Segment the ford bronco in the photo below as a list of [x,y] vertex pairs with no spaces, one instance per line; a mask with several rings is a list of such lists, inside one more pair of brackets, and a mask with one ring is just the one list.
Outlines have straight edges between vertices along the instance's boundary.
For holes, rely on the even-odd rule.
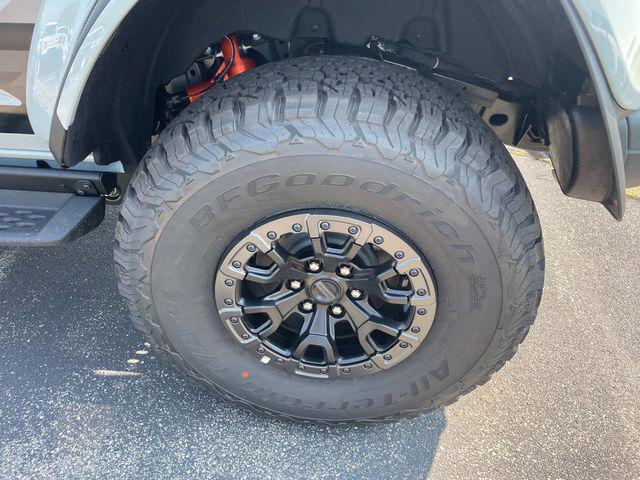
[[103,220],[107,203],[119,207],[114,254],[118,285],[135,325],[165,360],[189,377],[237,404],[291,420],[332,423],[389,421],[445,405],[483,383],[511,357],[533,323],[543,290],[544,262],[542,232],[530,192],[504,145],[548,151],[560,189],[571,197],[601,203],[618,221],[624,217],[626,187],[640,185],[640,2],[629,0],[83,0],[15,0],[0,3],[0,246],[46,246],[71,241],[94,229]]

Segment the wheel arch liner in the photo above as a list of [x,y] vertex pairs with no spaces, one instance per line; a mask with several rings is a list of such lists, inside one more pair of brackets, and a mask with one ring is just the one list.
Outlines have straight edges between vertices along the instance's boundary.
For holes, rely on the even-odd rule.
[[[108,163],[116,159],[126,164],[138,161],[147,145],[133,136],[151,129],[149,113],[155,106],[155,86],[169,80],[175,66],[191,54],[196,55],[195,46],[215,39],[220,32],[254,29],[274,38],[285,39],[317,17],[320,10],[312,1],[308,4],[293,0],[274,2],[268,16],[261,8],[262,3],[254,0],[192,3],[174,2],[167,9],[168,0],[103,0],[101,9],[94,9],[93,22],[87,21],[86,35],[70,64],[48,132],[51,150],[63,166],[72,166],[82,156],[97,150],[103,154],[96,155],[96,163]],[[461,4],[436,0],[406,0],[393,6],[381,0],[372,5],[386,21],[376,20],[375,16],[363,17],[357,13],[361,7],[356,2],[345,5],[337,0],[322,3],[328,27],[327,35],[349,45],[364,45],[372,33],[399,42],[417,24],[431,25],[428,37],[433,41],[428,48],[436,53],[459,49],[466,30],[460,27],[455,45],[436,20],[453,8],[451,19],[463,14],[466,20],[474,22],[474,34],[479,35],[476,48],[496,49],[491,61],[479,63],[473,51],[461,52],[472,66],[485,65],[494,78],[505,79],[511,74],[528,77],[533,84],[544,82],[544,63],[547,59],[536,47],[538,43],[533,31],[520,21],[521,1],[517,5],[505,4],[500,18],[493,18],[495,7],[489,13],[483,4]],[[131,32],[146,31],[152,22],[163,25],[162,29],[149,31],[155,45],[144,46],[145,58],[136,49]],[[125,125],[89,125],[93,111],[101,111],[100,116],[131,114]],[[126,68],[119,68],[117,77],[104,65],[100,68],[106,55],[114,62],[128,56]],[[145,74],[150,78],[143,78],[144,85],[134,88],[122,84]],[[508,42],[499,35],[505,29],[520,40]],[[133,93],[135,105],[120,105],[118,101]],[[210,15],[217,9],[223,9],[226,15],[218,20]],[[522,45],[517,52],[508,51],[507,45]],[[129,51],[118,53],[126,45],[127,37],[129,42]],[[90,100],[87,91],[102,98]],[[494,20],[483,29],[485,18]],[[193,34],[184,36],[184,28]],[[104,126],[110,131],[102,136]],[[183,32],[178,38],[175,32]]]
[[[64,83],[60,91],[51,125],[50,139],[50,147],[56,158],[63,166],[71,166],[83,154],[90,141],[86,131],[78,132],[71,128],[76,118],[84,119],[91,112],[82,112],[82,97],[85,92],[90,75],[95,74],[94,68],[117,30],[130,15],[136,5],[144,3],[139,0],[100,0],[83,26],[84,37],[78,43],[75,56],[69,64]],[[577,37],[596,89],[605,126],[612,160],[611,186],[608,193],[600,198],[588,198],[600,202],[618,219],[622,219],[625,204],[624,189],[624,155],[615,104],[593,46],[590,41],[587,32],[570,0],[562,0],[562,4],[569,22]],[[139,157],[136,147],[129,144],[125,153],[134,158]],[[121,129],[113,132],[117,137],[129,134]],[[582,186],[582,192],[586,191],[589,185],[587,180]],[[564,189],[569,195],[576,193],[570,189]],[[106,138],[101,141],[115,143],[112,139]],[[580,171],[585,172],[589,169],[585,164]],[[123,138],[117,138],[124,144],[129,143]],[[247,24],[254,21],[252,17],[246,20]],[[107,152],[114,146],[103,147]],[[176,19],[169,13],[170,22]],[[286,25],[275,29],[287,29]],[[146,99],[144,104],[149,104],[150,100]],[[136,145],[142,149],[146,145]],[[144,108],[153,108],[148,105]]]

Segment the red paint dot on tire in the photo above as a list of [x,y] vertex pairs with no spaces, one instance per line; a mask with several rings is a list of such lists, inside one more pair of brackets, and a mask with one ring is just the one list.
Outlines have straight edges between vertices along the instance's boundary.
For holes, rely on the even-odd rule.
[[243,378],[248,378],[249,376],[249,372],[247,371],[242,371],[242,373],[241,374]]

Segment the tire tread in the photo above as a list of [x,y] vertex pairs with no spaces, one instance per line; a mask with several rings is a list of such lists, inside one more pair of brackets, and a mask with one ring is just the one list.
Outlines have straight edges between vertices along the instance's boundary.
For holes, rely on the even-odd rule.
[[294,421],[306,421],[261,408],[224,391],[195,371],[169,342],[154,315],[151,301],[149,272],[153,245],[160,232],[162,215],[189,194],[191,182],[218,174],[243,151],[258,155],[276,152],[279,144],[316,141],[329,149],[337,149],[348,143],[361,148],[376,148],[384,158],[416,176],[432,180],[443,176],[463,189],[468,206],[501,233],[498,258],[513,265],[509,286],[515,290],[511,315],[502,315],[498,330],[481,360],[460,380],[424,405],[389,416],[358,420],[359,423],[385,422],[415,416],[422,411],[450,404],[485,382],[514,355],[534,320],[541,297],[544,274],[544,260],[541,229],[532,199],[522,177],[506,149],[479,117],[435,82],[409,70],[368,59],[345,57],[306,57],[266,65],[216,86],[174,120],[159,137],[142,161],[125,195],[117,227],[114,254],[119,291],[127,303],[134,325],[153,346],[156,353],[187,376],[235,404]]

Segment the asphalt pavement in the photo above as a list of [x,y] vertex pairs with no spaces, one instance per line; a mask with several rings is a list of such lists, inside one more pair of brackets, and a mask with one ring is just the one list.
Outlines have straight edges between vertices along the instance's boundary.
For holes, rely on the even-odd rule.
[[640,467],[640,202],[630,199],[624,223],[616,223],[601,206],[563,197],[547,163],[519,156],[516,160],[531,188],[543,225],[547,263],[545,292],[538,319],[516,357],[489,382],[455,404],[412,420],[374,427],[322,427],[288,424],[235,408],[188,383],[152,355],[131,325],[115,284],[112,261],[112,240],[117,210],[110,207],[107,221],[96,231],[74,243],[62,247],[34,249],[0,249],[0,478],[237,479],[639,479]]

